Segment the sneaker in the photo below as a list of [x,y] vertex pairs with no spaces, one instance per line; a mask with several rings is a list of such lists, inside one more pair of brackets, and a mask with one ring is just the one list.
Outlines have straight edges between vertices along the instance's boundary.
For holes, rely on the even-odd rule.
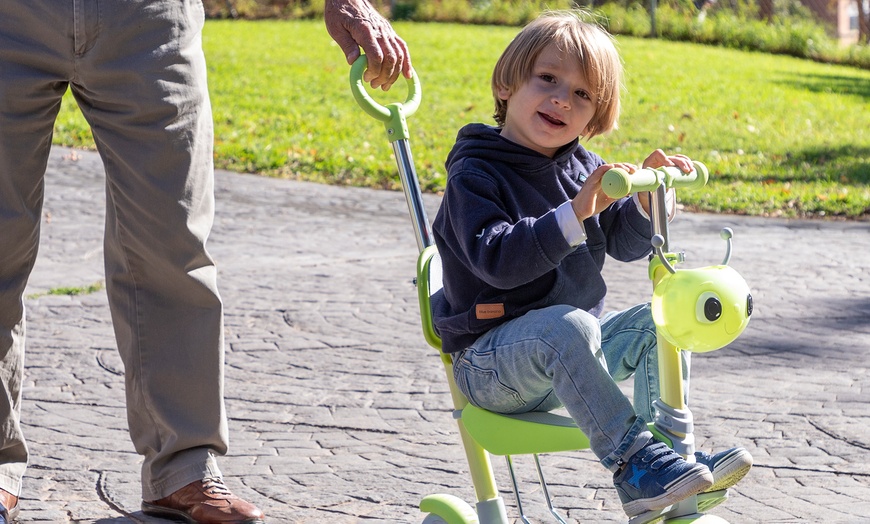
[[645,512],[663,509],[688,497],[709,489],[713,484],[713,475],[705,465],[689,463],[665,444],[651,439],[644,447],[628,459],[614,475],[614,483],[627,516],[633,517]]
[[713,455],[697,450],[694,455],[697,463],[703,464],[712,472],[714,483],[706,492],[723,490],[731,487],[741,480],[749,471],[753,463],[752,457],[748,451],[741,447],[736,447]]

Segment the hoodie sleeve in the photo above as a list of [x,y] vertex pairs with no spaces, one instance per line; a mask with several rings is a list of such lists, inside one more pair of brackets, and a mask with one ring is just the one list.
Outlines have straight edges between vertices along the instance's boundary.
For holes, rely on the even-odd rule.
[[626,197],[614,203],[599,215],[600,225],[607,238],[606,249],[607,253],[615,259],[624,262],[634,261],[643,258],[651,252],[651,230],[650,221],[638,209],[631,197]]
[[[651,233],[649,219],[642,214],[633,202],[631,197],[626,197],[615,202],[597,216],[598,224],[605,237],[605,252],[618,261],[629,262],[637,260],[644,257],[651,252]],[[593,152],[578,147],[577,160],[585,167],[586,173],[590,174],[597,168],[606,163],[600,156]]]
[[554,209],[536,218],[526,217],[515,221],[506,210],[511,207],[504,203],[497,182],[484,173],[465,169],[457,169],[448,180],[440,211],[435,222],[435,227],[449,248],[477,278],[496,288],[511,289],[533,281],[555,268],[573,249],[565,239],[558,224]]

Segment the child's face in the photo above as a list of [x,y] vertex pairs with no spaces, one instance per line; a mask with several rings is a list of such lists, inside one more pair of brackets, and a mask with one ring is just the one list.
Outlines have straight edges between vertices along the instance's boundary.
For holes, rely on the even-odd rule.
[[554,44],[550,44],[539,55],[532,70],[532,75],[513,93],[507,88],[499,88],[498,97],[507,102],[505,121],[501,136],[552,158],[558,149],[584,133],[597,108],[597,101],[583,73],[578,59],[562,52]]

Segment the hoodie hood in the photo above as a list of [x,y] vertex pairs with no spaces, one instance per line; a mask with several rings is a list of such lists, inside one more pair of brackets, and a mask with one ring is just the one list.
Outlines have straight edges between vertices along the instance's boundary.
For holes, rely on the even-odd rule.
[[558,150],[555,156],[551,158],[529,148],[522,146],[502,137],[500,133],[501,129],[484,124],[477,123],[466,125],[459,131],[455,145],[447,157],[446,166],[448,173],[453,165],[469,157],[491,163],[501,163],[510,165],[514,169],[532,174],[536,172],[552,170],[554,164],[562,165],[570,161],[576,150],[579,140],[575,139]]

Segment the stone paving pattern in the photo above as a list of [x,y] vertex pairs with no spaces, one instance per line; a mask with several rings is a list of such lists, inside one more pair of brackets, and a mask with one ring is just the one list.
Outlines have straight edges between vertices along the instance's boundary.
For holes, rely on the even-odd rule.
[[[232,447],[221,463],[231,489],[259,504],[271,523],[421,522],[418,501],[428,493],[450,493],[471,501],[473,497],[440,363],[420,335],[413,277],[417,250],[402,193],[327,186],[218,171],[216,223],[208,245],[218,264],[221,289],[226,305],[226,388]],[[870,522],[870,380],[867,373],[870,344],[870,223],[786,220],[682,213],[672,225],[672,247],[688,252],[687,268],[720,262],[726,247],[717,232],[726,225],[735,229],[733,264],[752,287],[756,309],[746,333],[730,347],[693,358],[692,401],[698,447],[708,450],[743,445],[751,451],[757,464],[727,502],[712,512],[730,522]],[[105,198],[103,169],[96,153],[55,148],[49,162],[40,256],[28,287],[28,348],[23,422],[33,458],[25,479],[20,522],[71,522],[94,523],[159,522],[140,513],[139,462],[127,435],[122,365],[116,353],[105,292],[76,296],[38,295],[50,289],[91,285],[103,281],[102,237]],[[556,503],[571,522],[626,522],[608,474],[588,451],[543,457]],[[621,264],[611,260],[606,267],[610,308],[623,308],[649,298],[645,263]],[[537,522],[549,522],[529,457],[517,457],[528,515]],[[501,490],[509,488],[502,461],[495,459]],[[426,195],[429,217],[434,217],[439,197]],[[511,496],[505,491],[509,514],[516,515]]]

